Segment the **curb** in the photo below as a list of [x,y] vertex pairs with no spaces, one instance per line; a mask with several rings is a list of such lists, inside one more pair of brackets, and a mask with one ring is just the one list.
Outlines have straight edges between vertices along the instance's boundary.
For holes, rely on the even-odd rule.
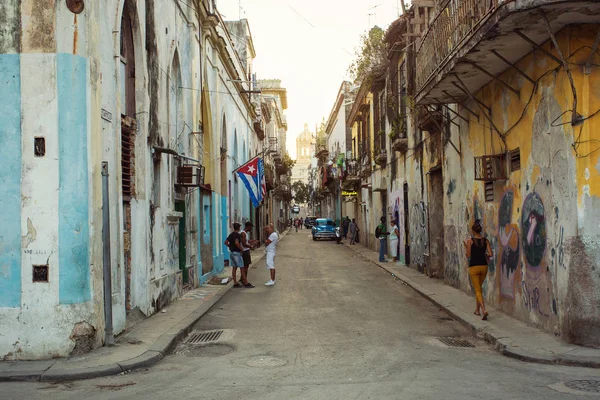
[[433,297],[434,293],[429,293],[420,285],[409,278],[394,271],[385,265],[372,260],[353,247],[345,245],[363,258],[382,269],[435,305],[441,308],[455,320],[468,328],[478,336],[488,343],[494,346],[495,350],[507,357],[516,359],[525,362],[541,364],[591,368],[600,368],[600,357],[578,357],[566,355],[547,355],[533,354],[519,348],[506,343],[502,338],[482,329],[459,315],[459,313],[455,312],[448,306],[437,300]]
[[231,281],[215,294],[211,299],[204,303],[170,330],[159,338],[147,351],[136,357],[115,363],[85,368],[69,368],[68,364],[54,364],[42,370],[38,369],[32,371],[20,370],[13,372],[0,372],[0,382],[7,381],[68,381],[90,379],[130,372],[135,369],[146,368],[160,362],[175,347],[177,343],[187,335],[198,320],[202,318],[232,287]]

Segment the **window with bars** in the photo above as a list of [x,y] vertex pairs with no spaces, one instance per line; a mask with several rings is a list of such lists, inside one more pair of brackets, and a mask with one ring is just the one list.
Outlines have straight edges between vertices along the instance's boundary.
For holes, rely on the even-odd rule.
[[520,148],[511,151],[509,154],[510,170],[511,172],[516,171],[521,169],[520,152]]
[[133,163],[134,151],[133,147],[134,141],[133,139],[134,135],[134,129],[126,126],[122,126],[121,143],[122,149],[121,153],[122,183],[123,200],[127,202],[130,201],[133,195]]
[[494,200],[494,182],[492,181],[488,181],[490,182],[485,182],[485,187],[484,185],[485,193],[485,202],[493,202]]
[[499,155],[495,155],[475,157],[474,160],[475,180],[490,182],[489,181],[503,180],[507,178],[506,169],[506,161],[504,153]]

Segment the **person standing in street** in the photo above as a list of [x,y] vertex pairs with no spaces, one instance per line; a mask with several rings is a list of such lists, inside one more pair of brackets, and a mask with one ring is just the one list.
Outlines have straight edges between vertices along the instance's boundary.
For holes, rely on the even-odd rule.
[[343,238],[346,239],[347,239],[348,229],[349,231],[350,220],[348,216],[346,216],[342,223],[343,234]]
[[359,229],[354,218],[353,218],[349,224],[349,227],[348,227],[350,234],[350,243],[351,245],[355,245],[356,243],[356,239]]
[[390,224],[390,232],[389,236],[390,246],[390,251],[394,261],[395,263],[398,259],[398,250],[399,232],[398,228],[394,220],[392,220]]
[[234,223],[233,226],[234,231],[228,236],[224,243],[228,247],[230,251],[230,258],[232,269],[232,276],[234,283],[233,287],[237,288],[241,287],[237,280],[237,268],[240,268],[241,272],[241,279],[244,284],[246,284],[243,263],[242,255],[243,249],[241,242],[241,236],[239,231],[241,226],[239,223]]
[[243,263],[242,274],[242,278],[244,283],[244,287],[249,288],[254,288],[254,285],[251,284],[248,279],[249,268],[251,264],[251,250],[255,248],[259,243],[258,241],[254,240],[250,240],[250,232],[252,231],[253,225],[250,221],[247,221],[241,233],[241,242],[243,250],[242,257]]
[[378,238],[380,243],[379,248],[379,262],[388,262],[385,258],[387,251],[387,237],[389,233],[387,229],[385,216],[380,218],[381,223],[377,226],[375,234],[376,238]]
[[482,291],[482,285],[486,278],[488,270],[488,263],[493,254],[491,248],[490,243],[486,238],[482,237],[481,233],[483,229],[479,220],[476,220],[472,227],[473,235],[464,242],[466,255],[469,260],[469,275],[472,282],[476,297],[476,304],[475,315],[482,315],[482,320],[487,320],[489,314],[485,307]]
[[270,273],[270,280],[264,284],[267,286],[274,286],[276,283],[276,276],[275,263],[276,247],[279,240],[279,237],[272,224],[271,224],[266,227],[266,232],[269,238],[265,241],[266,251],[266,267]]

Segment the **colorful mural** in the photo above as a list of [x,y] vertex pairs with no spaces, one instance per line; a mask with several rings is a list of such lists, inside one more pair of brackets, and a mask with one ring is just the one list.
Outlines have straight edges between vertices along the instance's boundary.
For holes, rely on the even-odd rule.
[[498,260],[500,279],[500,294],[502,298],[515,299],[515,286],[520,259],[520,248],[519,229],[517,225],[512,223],[513,208],[514,200],[514,192],[508,189],[504,194],[501,200],[498,215],[498,242],[499,247],[498,256]]
[[406,263],[406,250],[405,245],[406,241],[405,234],[405,226],[404,203],[404,193],[401,189],[400,191],[391,192],[389,199],[389,204],[392,211],[392,219],[395,220],[398,227],[399,233],[398,248],[398,261],[402,263]]

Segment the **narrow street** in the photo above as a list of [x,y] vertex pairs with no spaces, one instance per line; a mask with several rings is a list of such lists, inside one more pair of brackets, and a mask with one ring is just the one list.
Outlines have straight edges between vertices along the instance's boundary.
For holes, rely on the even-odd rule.
[[[190,357],[174,354],[150,369],[113,377],[67,383],[0,383],[1,399],[172,399],[178,398],[227,399],[475,399],[572,399],[580,397],[555,391],[547,386],[568,380],[598,377],[596,370],[523,363],[500,355],[426,300],[373,264],[356,255],[350,248],[326,241],[313,243],[307,229],[297,232],[292,231],[280,242],[276,259],[278,283],[273,287],[264,287],[267,276],[264,260],[250,271],[250,279],[257,287],[253,289],[232,289],[194,328],[200,331],[224,329],[226,333],[218,345],[229,345],[234,351],[219,357]],[[437,337],[449,337],[467,340],[474,344],[474,348],[445,347]]]

